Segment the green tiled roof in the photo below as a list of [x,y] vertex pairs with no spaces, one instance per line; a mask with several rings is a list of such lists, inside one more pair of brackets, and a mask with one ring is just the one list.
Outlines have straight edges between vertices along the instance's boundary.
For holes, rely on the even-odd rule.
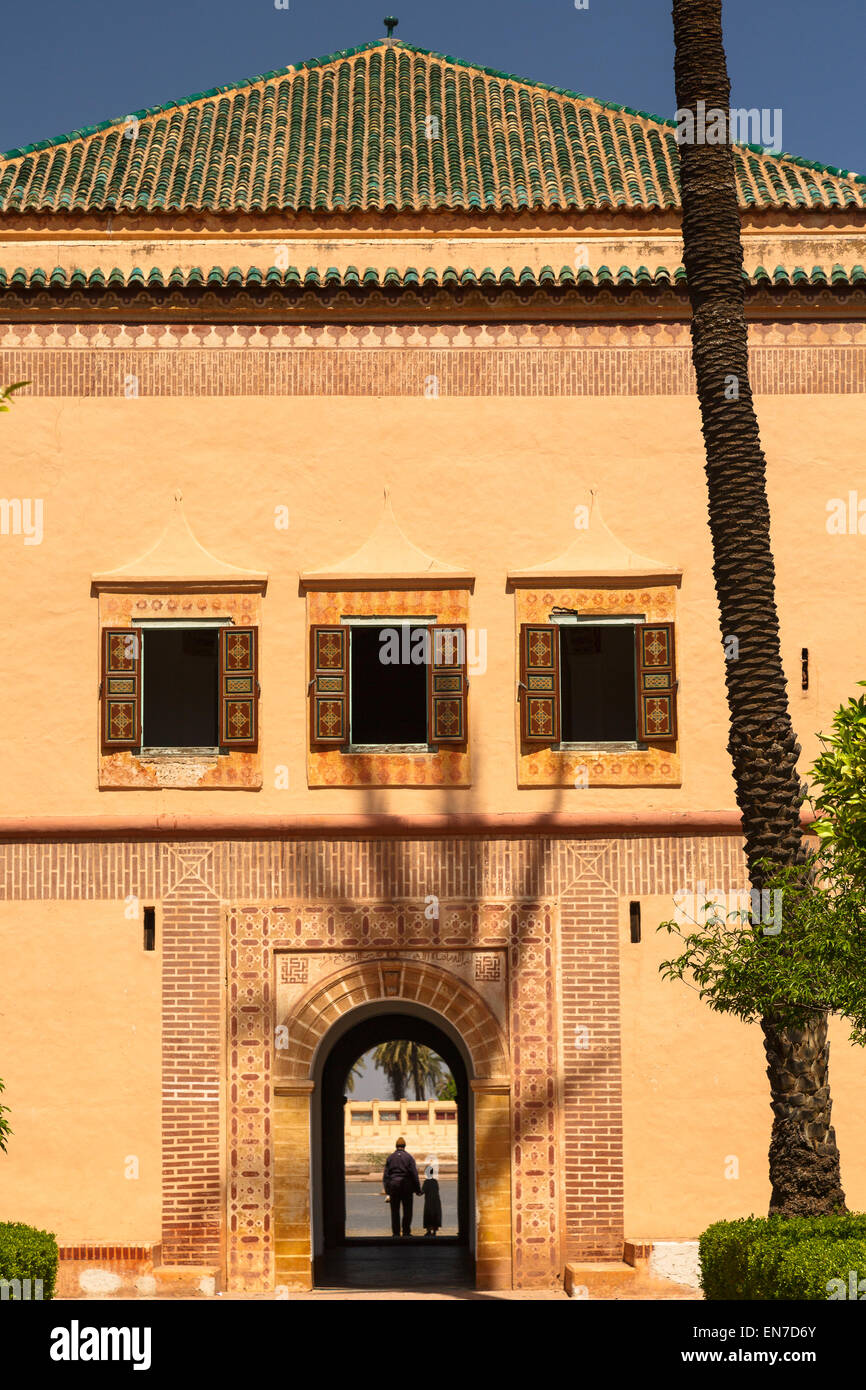
[[[393,41],[378,41],[116,119],[0,155],[0,211],[337,211],[355,209],[671,209],[679,207],[678,158],[674,122]],[[866,206],[866,177],[753,146],[736,146],[734,163],[742,208],[850,208]]]
[[[213,267],[206,272],[198,266],[186,271],[179,268],[122,271],[116,268],[108,272],[38,268],[28,271],[20,267],[10,271],[0,267],[0,289],[21,290],[48,289],[58,290],[232,288],[258,287],[303,290],[353,289],[364,290],[390,289],[541,288],[599,288],[658,289],[687,286],[684,267],[621,267],[615,272],[603,265],[594,272],[586,268],[576,270],[565,264],[557,271],[547,265],[537,272],[526,266],[518,272],[508,266],[498,273],[489,268],[437,271],[432,268],[381,271],[369,267],[363,273],[351,266],[342,272],[334,268],[265,268]],[[810,272],[798,266],[789,271],[779,265],[771,275],[761,266],[750,276],[742,272],[750,286],[820,288],[829,286],[866,287],[866,270],[857,264],[849,272],[837,263],[828,271],[815,265]]]

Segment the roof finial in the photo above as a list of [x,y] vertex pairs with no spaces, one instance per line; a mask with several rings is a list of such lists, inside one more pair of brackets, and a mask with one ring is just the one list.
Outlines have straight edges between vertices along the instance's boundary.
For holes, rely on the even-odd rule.
[[399,23],[399,19],[395,17],[389,16],[390,17],[385,17],[383,21],[387,29],[387,36],[390,40],[393,36],[393,32]]

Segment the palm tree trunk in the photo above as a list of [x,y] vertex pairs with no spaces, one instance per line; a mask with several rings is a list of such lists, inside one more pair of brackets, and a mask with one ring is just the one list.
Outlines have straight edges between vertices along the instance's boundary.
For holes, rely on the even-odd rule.
[[[730,723],[729,745],[752,885],[761,887],[760,858],[790,866],[804,861],[800,821],[801,789],[796,765],[800,750],[790,718],[780,651],[765,466],[749,380],[739,213],[732,146],[695,141],[679,145],[684,254],[692,311],[692,346],[706,455],[710,525],[722,637],[738,639],[738,659],[725,661]],[[774,1210],[787,1215],[825,1212],[844,1206],[827,1081],[826,1014],[802,1031],[781,1028],[768,1018],[763,1023],[775,1117],[769,1153]],[[721,0],[673,0],[677,110],[730,110],[730,89],[722,36]],[[811,1091],[800,1091],[807,1057],[809,1074],[822,1079]]]
[[392,1100],[397,1101],[402,1100],[405,1090],[405,1073],[395,1065],[386,1069],[386,1073],[390,1087]]
[[840,1185],[839,1157],[830,1117],[831,1105],[828,1072],[827,1016],[823,1013],[799,1030],[773,1028],[765,1018],[762,1023],[775,1121],[770,1150],[770,1165],[773,1188],[769,1214],[796,1215],[824,1214],[845,1209],[845,1197]]
[[420,1101],[424,1099],[425,1087],[422,1081],[421,1076],[419,1049],[417,1044],[413,1044],[412,1053],[412,1075],[416,1101]]

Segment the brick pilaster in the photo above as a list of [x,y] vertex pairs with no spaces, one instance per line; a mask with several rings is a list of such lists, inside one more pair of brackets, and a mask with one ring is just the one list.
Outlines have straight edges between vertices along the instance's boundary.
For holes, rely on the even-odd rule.
[[162,905],[163,945],[163,1259],[166,1264],[218,1264],[221,1258],[222,1200],[220,1173],[220,1109],[222,1016],[220,903],[197,878],[180,881]]

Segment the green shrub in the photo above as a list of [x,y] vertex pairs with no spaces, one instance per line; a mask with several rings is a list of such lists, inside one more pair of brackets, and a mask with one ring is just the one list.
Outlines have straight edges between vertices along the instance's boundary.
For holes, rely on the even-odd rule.
[[749,1296],[743,1292],[746,1280],[748,1250],[752,1242],[758,1239],[767,1224],[767,1220],[751,1217],[733,1221],[721,1221],[713,1224],[702,1233],[699,1242],[699,1254],[702,1286],[706,1300],[742,1299]]
[[[36,1286],[32,1281],[42,1279],[41,1297],[45,1300],[54,1298],[58,1260],[58,1249],[56,1239],[53,1234],[22,1223],[0,1223],[0,1281],[31,1280],[30,1297],[36,1298]],[[16,1299],[19,1295],[13,1288],[3,1287],[7,1299]],[[21,1296],[25,1296],[25,1290],[21,1290]]]
[[774,1289],[773,1298],[783,1300],[799,1300],[824,1301],[830,1298],[829,1282],[835,1279],[842,1280],[842,1298],[849,1298],[849,1276],[851,1271],[855,1272],[854,1291],[858,1298],[857,1285],[860,1279],[866,1280],[866,1238],[829,1240],[825,1237],[816,1237],[770,1251],[763,1267],[765,1276]]
[[850,1270],[858,1273],[858,1278],[866,1278],[866,1214],[849,1213],[840,1215],[808,1218],[746,1218],[736,1221],[715,1223],[702,1234],[699,1244],[702,1286],[706,1300],[769,1301],[798,1299],[821,1300],[829,1298],[828,1281],[842,1278],[847,1291]]

